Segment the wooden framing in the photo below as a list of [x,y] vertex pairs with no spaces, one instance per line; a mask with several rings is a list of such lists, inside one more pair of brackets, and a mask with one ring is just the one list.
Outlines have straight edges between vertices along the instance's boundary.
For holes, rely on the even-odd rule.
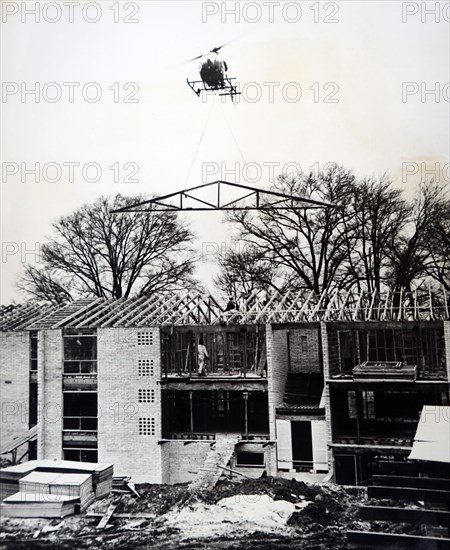
[[24,330],[29,325],[43,318],[53,311],[55,307],[34,303],[24,303],[26,304],[3,306],[0,307],[0,331],[11,331]]
[[450,539],[434,537],[425,537],[400,534],[360,531],[347,531],[349,547],[366,549],[375,548],[389,548],[393,549],[400,548],[410,548],[416,550],[449,550]]
[[416,488],[418,489],[422,488],[426,489],[450,491],[450,478],[444,478],[422,477],[401,476],[379,475],[373,475],[373,481],[374,485],[396,487]]
[[[438,550],[450,548],[449,530],[450,526],[450,512],[448,506],[450,499],[450,477],[448,470],[450,464],[444,463],[439,464],[447,467],[447,474],[443,474],[443,478],[431,477],[419,477],[420,471],[427,467],[432,473],[435,463],[423,461],[417,462],[412,461],[391,463],[383,460],[379,465],[381,470],[399,470],[407,475],[400,476],[394,475],[373,475],[374,486],[368,486],[367,498],[383,499],[414,502],[414,507],[404,507],[388,505],[362,505],[358,506],[359,518],[373,522],[404,523],[422,526],[421,536],[388,532],[370,531],[347,531],[348,546],[359,548],[413,548],[419,550]],[[424,535],[428,530],[423,530],[423,526],[434,526],[434,532],[442,533],[442,537]],[[419,507],[415,504],[419,501]]]
[[368,498],[387,499],[391,500],[416,501],[422,501],[448,504],[450,497],[450,492],[444,490],[440,490],[420,488],[402,487],[380,486],[368,486]]
[[405,508],[364,505],[359,507],[359,518],[371,521],[384,521],[403,522],[417,524],[422,524],[446,527],[450,527],[450,511],[430,510],[419,508]]
[[445,463],[428,462],[380,461],[379,464],[379,469],[381,473],[389,475],[402,476],[416,476],[420,474],[426,474],[432,476],[443,477],[450,478],[450,465]]
[[[343,291],[335,291],[330,296],[326,290],[320,294],[310,291],[299,290],[295,294],[289,290],[283,294],[278,291],[268,294],[259,291],[247,298],[240,311],[233,318],[234,324],[263,324],[267,323],[336,321],[385,322],[449,320],[449,310],[445,292],[420,291],[378,292],[369,293],[351,289]],[[192,324],[197,325],[213,324],[227,321],[222,316],[226,305],[220,305],[211,295],[193,294],[186,293],[180,294],[164,294],[107,300],[100,298],[84,299],[62,306],[54,307],[31,303],[19,305],[5,306],[0,309],[0,331],[52,329],[69,327],[82,328],[131,327]]]

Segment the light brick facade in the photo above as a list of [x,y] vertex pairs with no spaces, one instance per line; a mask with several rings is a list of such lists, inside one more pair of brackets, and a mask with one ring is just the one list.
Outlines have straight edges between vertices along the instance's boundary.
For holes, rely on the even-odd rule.
[[[443,325],[444,327],[444,333],[445,349],[446,351],[445,356],[447,376],[447,380],[449,380],[450,382],[450,321],[444,321]],[[450,401],[450,385],[449,387],[449,403]]]
[[193,479],[205,460],[211,448],[213,441],[167,441],[161,445],[163,454],[163,482],[172,484],[189,482]]
[[1,343],[0,350],[0,391],[1,411],[0,434],[0,447],[7,445],[16,437],[27,432],[29,425],[29,385],[30,341],[28,332],[2,332],[0,336]]
[[276,433],[275,410],[277,406],[283,402],[285,386],[288,372],[288,362],[287,329],[276,329],[272,326],[268,325],[266,329],[268,380],[269,406],[269,422],[270,436],[271,440],[276,440]]
[[[266,325],[266,332],[267,360],[268,382],[269,427],[270,433],[270,440],[277,441],[276,410],[277,405],[281,404],[283,400],[286,381],[288,373],[288,359],[287,330],[276,330],[270,325]],[[275,475],[277,470],[277,452],[276,447],[273,451],[273,458],[270,462],[268,472],[271,475]]]
[[161,438],[161,388],[159,383],[161,375],[159,329],[104,328],[97,331],[98,361],[98,407],[99,411],[98,430],[98,461],[114,463],[114,473],[118,476],[132,476],[133,481],[138,482],[160,483],[162,479],[161,447],[158,443]]
[[264,466],[260,468],[254,467],[246,467],[237,464],[237,458],[235,453],[232,460],[232,468],[239,472],[247,475],[251,477],[256,477],[262,473],[265,469],[268,475],[276,476],[277,472],[277,462],[276,445],[273,443],[255,443],[244,443],[236,445],[236,452],[242,452],[261,453],[264,455]]
[[331,473],[333,470],[333,454],[331,448],[332,440],[331,417],[330,396],[329,385],[325,382],[329,379],[330,373],[329,354],[330,356],[329,344],[326,323],[322,322],[321,325],[321,341],[323,361],[323,368],[325,383],[324,392],[325,406],[325,410],[327,450],[328,468]]
[[39,332],[38,341],[38,423],[39,427],[38,434],[38,459],[62,459],[63,395],[62,377],[63,369],[63,339],[61,330],[44,330]]

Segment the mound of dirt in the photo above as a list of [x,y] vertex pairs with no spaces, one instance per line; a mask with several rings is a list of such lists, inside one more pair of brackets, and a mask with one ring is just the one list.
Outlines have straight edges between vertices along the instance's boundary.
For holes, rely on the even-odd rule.
[[138,513],[142,512],[149,513],[153,513],[158,516],[165,514],[174,507],[183,505],[191,496],[187,489],[187,484],[175,485],[140,484],[135,487],[141,497],[137,498],[133,493],[125,493],[121,495],[116,511],[122,513]]
[[319,485],[312,485],[299,481],[272,477],[268,477],[256,479],[246,479],[240,482],[223,481],[217,484],[214,489],[198,493],[198,499],[209,504],[215,504],[221,499],[240,494],[266,494],[270,496],[275,500],[285,500],[289,502],[296,502],[300,499],[314,500],[316,496],[321,490]]

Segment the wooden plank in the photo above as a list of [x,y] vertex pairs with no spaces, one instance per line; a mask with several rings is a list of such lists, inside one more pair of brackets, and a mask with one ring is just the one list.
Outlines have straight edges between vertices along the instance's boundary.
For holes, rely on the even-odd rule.
[[143,303],[147,299],[146,295],[141,297],[133,298],[123,301],[120,299],[115,302],[114,307],[112,311],[105,312],[105,315],[101,317],[96,322],[97,326],[102,327],[109,327],[114,326],[115,321],[119,321],[119,324],[122,325],[122,322],[130,315],[134,315],[134,309],[137,303],[139,302]]
[[31,428],[24,433],[17,437],[6,442],[6,444],[0,450],[1,455],[13,452],[19,447],[24,444],[37,439],[38,425]]
[[437,490],[396,487],[378,486],[368,486],[368,498],[388,499],[410,501],[421,501],[441,503],[446,503],[450,502],[450,492]]
[[111,503],[97,526],[97,529],[104,529],[112,516],[117,506],[117,503]]
[[98,298],[93,300],[87,304],[76,309],[76,311],[60,320],[52,325],[52,328],[59,328],[68,324],[71,326],[78,326],[76,321],[78,317],[82,317],[86,313],[90,313],[93,308],[97,309],[98,306],[103,307],[104,303],[103,298]]
[[439,526],[446,527],[450,527],[450,512],[448,511],[405,508],[361,505],[359,508],[359,515],[361,519],[372,521],[380,521],[401,522]]
[[367,549],[372,548],[389,548],[393,549],[406,548],[417,550],[449,550],[450,546],[450,539],[446,538],[429,537],[387,533],[359,531],[347,531],[347,537],[350,547]]
[[248,479],[255,479],[250,476],[241,472],[237,471],[222,465],[218,464],[216,466],[224,470],[244,477]]
[[310,301],[314,295],[314,291],[312,290],[311,290],[306,300],[305,300],[303,305],[295,317],[294,322],[296,322],[300,320],[301,316],[305,313]]
[[415,477],[401,476],[377,475],[373,475],[373,484],[379,486],[402,487],[432,489],[450,491],[450,479],[446,478]]
[[137,498],[141,498],[141,496],[137,491],[135,487],[135,484],[128,481],[125,481],[126,486],[134,493]]
[[379,470],[381,474],[403,476],[414,476],[419,474],[418,468],[416,463],[411,462],[395,461],[379,461],[378,464]]
[[380,473],[389,475],[408,476],[415,476],[421,473],[428,474],[434,477],[450,478],[450,465],[445,463],[425,462],[412,462],[390,461],[379,461],[379,467]]
[[354,311],[353,312],[352,320],[355,321],[359,320],[358,319],[358,315],[360,306],[364,293],[364,291],[361,291],[359,294]]
[[[114,514],[115,519],[116,518],[147,518],[151,519],[155,518],[156,514],[154,513],[141,513],[137,512],[135,513],[118,513]],[[97,518],[101,518],[105,515],[101,513],[91,512],[86,512],[86,517]]]

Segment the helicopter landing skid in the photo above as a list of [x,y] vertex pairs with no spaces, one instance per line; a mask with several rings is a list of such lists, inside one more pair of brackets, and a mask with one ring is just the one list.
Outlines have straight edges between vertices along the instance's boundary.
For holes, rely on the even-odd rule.
[[234,77],[230,78],[226,76],[222,85],[214,87],[208,86],[203,80],[197,81],[190,81],[187,78],[187,83],[197,96],[200,98],[201,92],[220,92],[219,95],[228,95],[233,96],[241,94],[237,89],[236,85],[231,82],[236,79]]

